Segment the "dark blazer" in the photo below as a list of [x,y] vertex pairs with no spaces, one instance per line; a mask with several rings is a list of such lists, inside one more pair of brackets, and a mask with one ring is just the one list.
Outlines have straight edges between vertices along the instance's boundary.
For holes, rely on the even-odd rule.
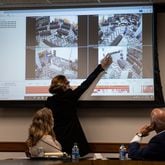
[[140,144],[136,142],[130,143],[128,149],[128,157],[132,159],[155,160],[165,160],[165,131],[162,132],[156,135],[152,138],[151,139],[147,145],[141,148],[140,149]]
[[92,72],[84,82],[74,90],[70,89],[66,91],[61,95],[55,95],[48,97],[47,101],[46,102],[46,107],[51,108],[53,113],[54,119],[54,129],[56,136],[57,140],[59,141],[62,146],[63,151],[69,153],[67,154],[71,154],[71,152],[74,142],[77,142],[80,150],[80,156],[83,156],[89,153],[90,151],[87,140],[85,136],[82,128],[77,115],[77,106],[78,100],[82,94],[83,94],[96,78],[104,69],[102,68],[100,64],[99,64],[96,69]]

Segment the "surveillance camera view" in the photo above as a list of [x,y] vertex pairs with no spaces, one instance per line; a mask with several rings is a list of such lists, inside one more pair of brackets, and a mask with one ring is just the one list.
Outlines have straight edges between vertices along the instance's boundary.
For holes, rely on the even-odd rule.
[[38,45],[38,46],[47,47],[68,47],[77,46],[78,30],[78,20],[77,16],[71,16],[73,17],[67,16],[46,16],[42,17],[36,17],[36,38]]
[[115,14],[113,15],[107,15],[99,16],[99,57],[100,59],[105,55],[108,53],[112,56],[113,62],[109,69],[107,70],[107,74],[105,74],[104,78],[119,79],[132,79],[130,78],[137,79],[142,78],[143,75],[142,70],[143,72],[142,57],[142,15],[140,14]]
[[44,50],[38,49],[37,49],[35,57],[36,65],[35,73],[35,77],[38,79],[50,79],[56,75],[61,74],[65,75],[70,79],[75,79],[77,78],[78,70],[78,63],[77,48],[69,48],[71,47],[63,49],[61,48],[53,48]]
[[107,74],[104,75],[103,78],[112,79],[137,79],[142,78],[143,74],[142,73],[143,69],[142,62],[142,54],[141,50],[130,47],[122,47],[118,46],[120,47],[111,47],[109,48],[105,47],[99,48],[99,56],[100,60],[108,53],[110,54],[113,60],[113,62],[111,65],[107,70]]
[[77,61],[78,55],[76,45],[77,47],[78,29],[78,23],[77,16],[46,16],[42,17],[36,17],[36,39],[38,47],[43,48],[41,49],[36,49],[36,55],[35,59],[36,63],[35,76],[38,79],[50,79],[55,75],[59,74],[63,74],[70,78],[70,79],[77,78],[77,70],[78,66]]

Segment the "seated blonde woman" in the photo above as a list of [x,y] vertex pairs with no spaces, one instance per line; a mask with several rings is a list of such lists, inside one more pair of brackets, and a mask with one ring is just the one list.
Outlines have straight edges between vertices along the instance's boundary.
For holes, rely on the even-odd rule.
[[53,132],[54,121],[51,110],[45,107],[39,110],[34,114],[31,125],[30,125],[28,138],[26,142],[29,150],[29,154],[26,155],[29,156],[39,156],[38,149],[41,148],[43,149],[44,153],[49,153],[51,152],[56,153],[54,152],[62,153],[62,149],[60,144],[56,139],[54,131]]

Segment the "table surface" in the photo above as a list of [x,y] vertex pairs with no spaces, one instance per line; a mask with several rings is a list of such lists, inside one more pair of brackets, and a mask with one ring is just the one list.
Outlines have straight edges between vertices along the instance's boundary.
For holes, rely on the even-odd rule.
[[83,159],[76,162],[73,162],[73,161],[69,159],[65,160],[51,159],[10,159],[0,160],[0,165],[63,165],[61,164],[70,165],[165,165],[165,161],[144,161],[136,160],[138,161],[132,160],[119,160],[115,158],[116,159],[110,158],[112,159],[104,160],[89,160]]

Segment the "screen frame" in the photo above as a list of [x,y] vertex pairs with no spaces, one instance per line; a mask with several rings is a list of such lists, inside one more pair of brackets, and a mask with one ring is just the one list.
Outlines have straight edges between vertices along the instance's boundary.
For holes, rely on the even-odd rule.
[[[133,107],[137,107],[141,108],[146,107],[146,108],[155,107],[160,107],[164,106],[164,99],[162,91],[162,87],[160,77],[158,54],[157,41],[157,15],[158,10],[157,12],[155,5],[153,5],[153,10],[154,8],[153,14],[153,18],[154,22],[153,27],[153,43],[154,47],[153,48],[154,58],[153,63],[154,61],[154,86],[155,100],[153,101],[106,101],[91,101],[93,100],[88,101],[80,100],[78,103],[78,107],[83,108],[118,108],[127,107],[125,108]],[[7,107],[5,108],[12,107],[43,107],[45,104],[45,100],[33,100],[35,101],[29,100],[22,100],[24,101],[16,100],[1,100],[0,103],[0,107]],[[62,6],[50,7],[50,5],[49,8],[45,7],[38,7],[34,6],[36,7],[28,7],[22,8],[24,7],[18,8],[4,8],[6,9],[0,8],[0,10],[18,10],[43,9],[54,9],[65,8],[67,7]],[[69,6],[68,8],[76,8],[80,7],[81,8],[86,7],[84,8],[93,7],[108,7],[107,5],[94,5],[90,6],[86,5],[82,5],[78,6]],[[126,4],[128,5],[109,5],[109,7],[114,7],[127,6],[136,6],[135,4],[133,5],[129,4],[131,5]],[[138,6],[142,6],[139,3]],[[146,3],[145,6],[147,6]]]

